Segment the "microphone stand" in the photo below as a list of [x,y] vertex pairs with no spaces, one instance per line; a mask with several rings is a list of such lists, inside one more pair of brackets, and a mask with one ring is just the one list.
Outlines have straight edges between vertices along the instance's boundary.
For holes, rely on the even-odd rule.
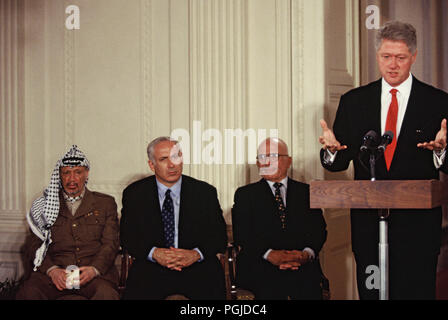
[[[390,209],[378,209],[379,219],[379,242],[378,247],[379,263],[380,279],[379,300],[389,300],[389,256],[388,233],[388,218],[390,214]],[[370,149],[370,157],[369,161],[370,165],[370,169],[371,181],[376,181],[375,170],[376,160],[379,159],[382,153],[380,150],[375,148],[376,149]]]
[[371,181],[376,181],[375,174],[376,156],[373,150],[371,150],[369,162],[370,166],[370,171]]
[[[389,300],[389,256],[388,233],[388,219],[390,215],[390,209],[378,209],[379,219],[379,240],[378,249],[379,265],[380,277],[379,300]],[[374,148],[367,148],[370,154],[369,159],[371,181],[373,182],[376,181],[375,168],[376,162],[384,151],[376,147]]]
[[388,234],[388,218],[390,214],[390,209],[378,209],[379,219],[379,240],[378,249],[379,259],[380,281],[380,285],[379,300],[389,300],[389,257]]

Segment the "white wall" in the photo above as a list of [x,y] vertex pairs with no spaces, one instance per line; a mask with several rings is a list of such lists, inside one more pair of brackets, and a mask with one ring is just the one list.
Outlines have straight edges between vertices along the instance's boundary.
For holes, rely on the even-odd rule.
[[[32,202],[48,184],[53,166],[72,144],[77,144],[87,155],[92,165],[88,188],[113,195],[120,208],[122,189],[131,182],[149,174],[145,150],[148,142],[157,136],[168,135],[175,129],[186,129],[192,136],[195,123],[199,120],[203,130],[217,129],[210,141],[201,141],[203,150],[228,129],[255,130],[278,129],[280,137],[288,143],[294,160],[291,175],[297,179],[308,182],[314,179],[333,178],[323,172],[318,156],[319,119],[323,117],[332,123],[337,102],[341,94],[359,83],[359,6],[357,0],[208,0],[70,0],[1,0],[2,28],[0,43],[2,54],[0,70],[2,88],[0,106],[1,121],[0,264],[0,277],[21,275],[20,250],[26,229],[24,217]],[[356,299],[349,239],[348,212],[325,212],[330,234],[322,256],[324,271],[330,279],[334,299]],[[185,165],[185,173],[216,185],[227,223],[231,223],[230,214],[235,188],[259,179],[255,165],[237,164],[206,165],[198,164]],[[80,30],[65,29],[65,8],[72,3],[80,7]]]

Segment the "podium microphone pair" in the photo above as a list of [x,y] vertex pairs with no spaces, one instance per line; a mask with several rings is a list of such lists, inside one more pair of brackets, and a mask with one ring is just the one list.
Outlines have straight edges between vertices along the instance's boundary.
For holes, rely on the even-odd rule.
[[385,152],[387,146],[392,142],[393,138],[393,132],[387,130],[380,139],[378,135],[375,131],[371,130],[367,132],[363,138],[362,144],[360,148],[361,153],[369,151],[370,155],[370,161],[369,159],[371,181],[376,181],[375,173],[375,169],[376,161],[379,157],[379,156]]
[[391,131],[387,131],[383,134],[381,138],[380,139],[378,135],[375,131],[371,130],[367,132],[363,138],[363,142],[360,148],[360,151],[364,152],[366,151],[370,151],[374,153],[376,151],[381,152],[379,153],[384,153],[387,146],[392,142],[393,138],[393,132]]

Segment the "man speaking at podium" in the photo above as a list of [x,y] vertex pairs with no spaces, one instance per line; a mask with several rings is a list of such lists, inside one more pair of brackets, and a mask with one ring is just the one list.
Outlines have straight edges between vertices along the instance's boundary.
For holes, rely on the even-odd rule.
[[[409,72],[416,59],[417,51],[416,30],[412,25],[395,21],[387,23],[377,34],[376,45],[377,50],[376,59],[382,78],[365,86],[353,89],[341,97],[332,132],[324,120],[321,120],[322,134],[319,140],[322,145],[321,156],[322,165],[329,171],[342,171],[348,168],[350,161],[353,161],[356,180],[369,180],[371,176],[368,167],[360,155],[360,149],[364,135],[372,129],[379,135],[390,130],[393,134],[392,142],[387,146],[383,156],[377,160],[375,172],[377,180],[416,180],[439,179],[439,171],[448,172],[446,160],[448,101],[448,94],[418,80]],[[390,270],[389,295],[391,299],[435,299],[436,269],[441,240],[442,208],[438,207],[433,209],[392,210],[388,221],[389,231],[389,266]],[[352,248],[357,265],[357,282],[360,299],[378,299],[379,290],[366,288],[366,279],[371,275],[365,271],[370,264],[378,266],[379,218],[377,210],[351,209]]]

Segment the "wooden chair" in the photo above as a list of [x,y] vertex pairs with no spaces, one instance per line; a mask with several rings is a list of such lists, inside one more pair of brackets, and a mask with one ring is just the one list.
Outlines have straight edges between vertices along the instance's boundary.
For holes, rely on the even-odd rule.
[[118,291],[120,295],[120,297],[123,297],[123,295],[125,288],[129,270],[132,265],[133,261],[135,260],[132,256],[128,254],[126,250],[122,248],[120,248],[120,250],[119,254],[121,257],[120,275],[118,287]]

